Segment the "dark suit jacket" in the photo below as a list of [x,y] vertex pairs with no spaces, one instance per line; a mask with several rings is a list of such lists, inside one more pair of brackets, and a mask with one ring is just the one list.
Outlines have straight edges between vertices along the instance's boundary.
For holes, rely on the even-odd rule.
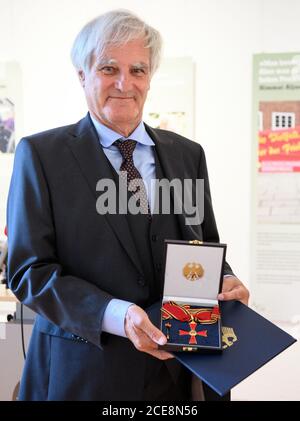
[[[101,329],[103,316],[106,306],[113,297],[141,304],[147,296],[149,286],[140,282],[143,272],[125,215],[99,215],[96,211],[96,184],[99,179],[111,177],[110,168],[88,114],[84,119],[76,124],[51,130],[22,139],[17,148],[8,202],[8,228],[9,250],[8,271],[10,288],[23,303],[38,313],[23,378],[23,388],[26,392],[23,399],[79,399],[94,400],[117,399],[137,399],[143,383],[142,375],[146,354],[137,351],[128,339],[102,333]],[[196,239],[218,242],[219,239],[212,208],[205,157],[201,146],[174,133],[146,128],[154,141],[164,172],[168,178],[190,179],[203,178],[205,182],[205,218],[203,224],[196,226],[185,226],[184,215],[180,217],[181,229],[185,240]],[[232,273],[227,264],[224,273]]]

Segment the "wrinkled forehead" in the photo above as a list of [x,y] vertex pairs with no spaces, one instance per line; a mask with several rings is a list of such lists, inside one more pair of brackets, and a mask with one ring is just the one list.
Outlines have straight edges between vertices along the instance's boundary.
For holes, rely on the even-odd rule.
[[142,38],[129,41],[125,43],[108,43],[103,45],[101,49],[96,49],[94,53],[94,58],[97,62],[101,61],[105,61],[109,64],[116,64],[123,61],[129,61],[133,63],[140,63],[149,66],[150,62],[150,48],[145,44],[145,40]]

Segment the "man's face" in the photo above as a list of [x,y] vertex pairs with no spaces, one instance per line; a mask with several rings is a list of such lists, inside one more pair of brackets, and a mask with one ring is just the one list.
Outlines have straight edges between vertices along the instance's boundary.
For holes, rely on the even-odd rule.
[[100,122],[113,129],[127,136],[136,128],[142,118],[143,109],[144,105],[150,85],[150,56],[149,49],[144,47],[144,39],[138,39],[121,46],[108,46],[104,53],[104,57],[98,59],[95,56],[90,70],[88,74],[79,73],[86,97],[89,110]]

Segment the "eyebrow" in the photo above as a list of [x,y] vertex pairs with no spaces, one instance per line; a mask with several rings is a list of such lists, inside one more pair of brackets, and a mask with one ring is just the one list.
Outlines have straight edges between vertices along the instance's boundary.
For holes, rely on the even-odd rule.
[[97,65],[104,65],[117,64],[117,60],[113,59],[109,59],[105,57],[100,58],[102,59],[97,60]]
[[[97,66],[108,65],[118,65],[118,61],[115,59],[111,59],[104,57],[97,62]],[[130,65],[134,68],[141,69],[149,69],[149,65],[143,62],[137,62]]]
[[143,62],[137,62],[139,63],[134,63],[132,66],[135,68],[148,69],[149,67],[149,65]]

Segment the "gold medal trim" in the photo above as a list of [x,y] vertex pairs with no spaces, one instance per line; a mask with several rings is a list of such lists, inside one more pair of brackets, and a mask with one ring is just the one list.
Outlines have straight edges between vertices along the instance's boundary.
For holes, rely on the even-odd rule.
[[238,339],[233,329],[234,328],[222,326],[222,341],[223,345],[222,348],[225,349],[232,346]]

